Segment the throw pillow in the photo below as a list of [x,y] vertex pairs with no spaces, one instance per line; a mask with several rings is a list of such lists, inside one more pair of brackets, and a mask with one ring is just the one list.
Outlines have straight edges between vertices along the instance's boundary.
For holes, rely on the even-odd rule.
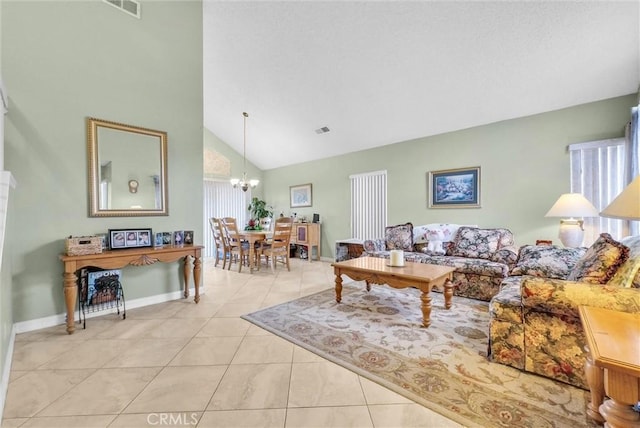
[[618,269],[628,259],[629,248],[613,239],[608,233],[602,233],[576,264],[567,279],[573,281],[579,281],[598,284],[605,284],[613,277]]
[[498,229],[483,229],[467,227],[459,227],[454,243],[454,247],[452,251],[452,255],[462,257],[473,258],[490,259],[499,248],[500,240],[502,236],[502,232]]
[[620,243],[628,247],[629,249],[629,257],[625,263],[620,267],[608,284],[615,286],[627,288],[640,288],[640,236],[629,236],[620,240]]
[[408,251],[413,251],[413,225],[410,223],[392,226],[387,226],[385,229],[385,241],[387,250],[392,250],[394,249]]
[[516,265],[512,270],[510,275],[529,275],[546,278],[561,279],[566,279],[578,261],[586,253],[586,248],[582,247],[576,248],[566,248],[550,245],[525,245],[520,248]]

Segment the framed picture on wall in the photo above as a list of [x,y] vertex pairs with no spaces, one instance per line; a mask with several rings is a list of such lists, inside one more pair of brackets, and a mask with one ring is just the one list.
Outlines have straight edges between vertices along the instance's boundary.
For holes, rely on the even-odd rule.
[[290,205],[292,208],[299,207],[308,207],[312,206],[312,184],[311,183],[307,184],[293,186],[290,186]]
[[434,171],[430,171],[428,175],[428,208],[480,208],[480,167],[471,167],[469,168],[464,168]]

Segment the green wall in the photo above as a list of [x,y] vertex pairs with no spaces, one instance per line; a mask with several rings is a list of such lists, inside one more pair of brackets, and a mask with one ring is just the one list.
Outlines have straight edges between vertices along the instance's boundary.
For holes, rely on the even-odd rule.
[[[388,181],[388,223],[395,224],[411,221],[414,225],[437,223],[477,224],[482,227],[505,227],[513,230],[518,245],[534,243],[536,239],[550,239],[557,243],[558,219],[543,217],[561,193],[569,192],[569,155],[565,147],[571,143],[624,136],[624,125],[630,120],[630,108],[636,104],[636,94],[536,115],[405,142],[331,158],[265,171],[264,198],[277,209],[289,214],[289,186],[307,183],[313,183],[313,207],[295,209],[298,215],[310,216],[319,212],[323,226],[322,237],[322,257],[334,257],[334,241],[350,237],[350,198],[349,175],[387,169]],[[481,209],[427,209],[427,182],[429,170],[481,166]]]
[[[142,1],[142,19],[136,19],[100,1],[2,2],[2,72],[10,97],[11,109],[7,116],[5,165],[19,183],[9,207],[16,233],[9,245],[13,267],[11,287],[14,323],[65,313],[62,289],[62,265],[57,256],[64,250],[64,238],[105,232],[110,228],[150,227],[155,231],[194,230],[196,243],[202,243],[202,143],[203,139],[202,82],[202,1]],[[164,131],[168,133],[168,169],[169,217],[88,218],[87,158],[85,120],[89,116]],[[122,274],[127,300],[177,291],[181,286],[181,276],[175,264],[158,264],[142,268],[127,267]]]

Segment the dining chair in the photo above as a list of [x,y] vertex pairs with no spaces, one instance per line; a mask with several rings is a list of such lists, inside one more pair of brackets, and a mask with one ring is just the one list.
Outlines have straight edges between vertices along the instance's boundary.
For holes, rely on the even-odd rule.
[[275,222],[272,238],[261,246],[259,255],[264,256],[268,265],[271,258],[271,270],[275,273],[276,264],[279,262],[286,266],[288,271],[290,271],[290,254],[289,247],[293,220],[288,217],[279,217]]
[[225,269],[227,260],[228,258],[230,263],[231,254],[228,247],[227,238],[221,220],[217,218],[213,217],[209,219],[210,226],[214,236],[215,248],[216,246],[215,255],[215,261],[214,265],[216,268],[221,258],[223,263],[222,269]]
[[241,272],[243,263],[248,262],[249,252],[249,248],[248,243],[244,242],[239,234],[236,219],[232,217],[226,217],[222,219],[222,223],[228,242],[228,249],[231,255],[228,271],[230,270],[232,262],[235,261],[238,263],[238,272]]

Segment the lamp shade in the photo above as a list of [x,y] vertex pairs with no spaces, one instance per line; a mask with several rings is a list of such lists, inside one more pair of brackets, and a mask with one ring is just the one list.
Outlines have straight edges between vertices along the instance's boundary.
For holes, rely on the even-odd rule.
[[564,218],[581,217],[598,217],[598,211],[582,194],[576,193],[567,193],[560,196],[560,197],[546,214],[545,217],[560,217]]
[[616,197],[600,214],[601,216],[629,220],[636,220],[640,219],[640,174],[623,190],[621,194]]

